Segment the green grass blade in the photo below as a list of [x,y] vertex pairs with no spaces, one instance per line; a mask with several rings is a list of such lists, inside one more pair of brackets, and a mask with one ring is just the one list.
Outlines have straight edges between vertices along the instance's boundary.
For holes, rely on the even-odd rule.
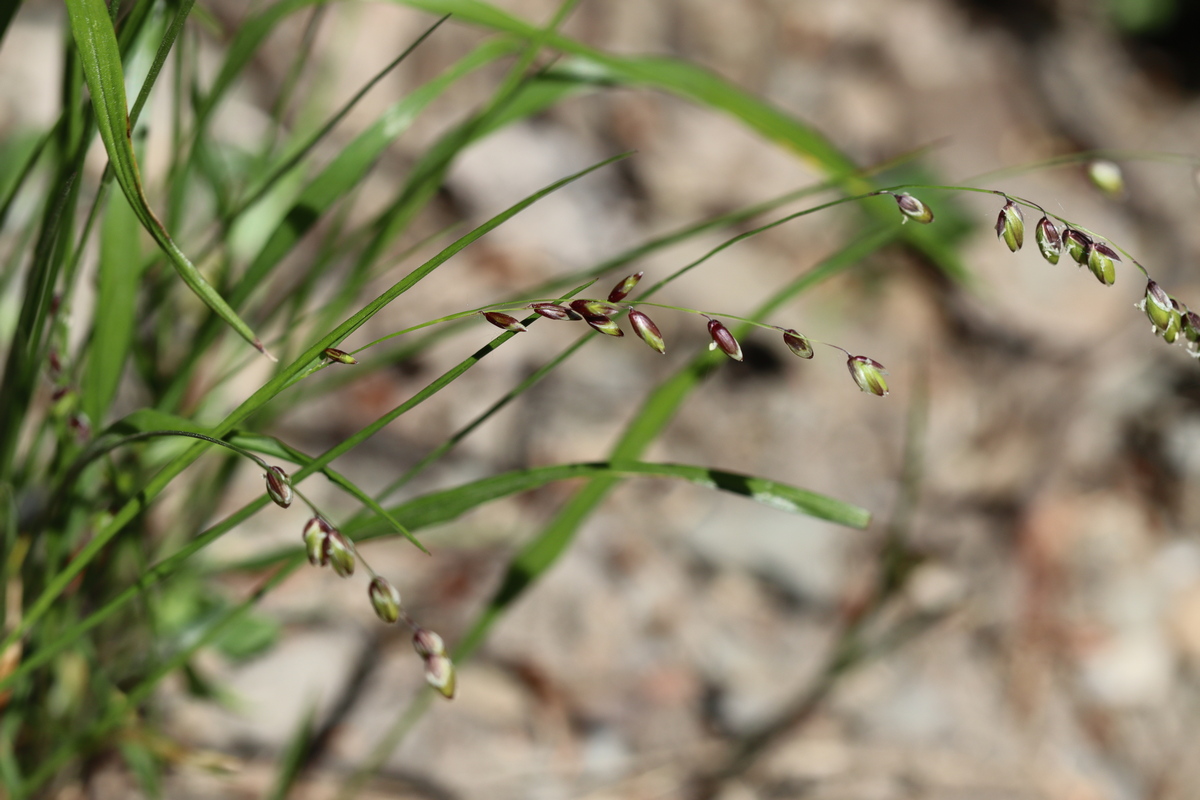
[[304,561],[298,558],[290,564],[272,574],[246,599],[219,616],[196,640],[155,667],[148,676],[116,702],[111,705],[107,713],[86,730],[68,735],[56,751],[41,764],[36,765],[36,771],[24,783],[14,797],[33,796],[41,786],[58,774],[64,765],[72,759],[96,746],[112,729],[122,724],[130,713],[146,700],[163,678],[184,666],[198,650],[213,643],[232,625],[236,624],[253,606],[256,602],[277,586]]
[[[516,44],[497,40],[485,43],[441,74],[393,105],[347,146],[305,186],[283,219],[230,292],[230,305],[240,309],[251,295],[273,271],[282,260],[334,205],[356,190],[378,159],[394,141],[406,131],[421,112],[462,77],[515,51]],[[173,407],[182,396],[196,364],[216,338],[219,329],[207,324],[198,335],[200,346],[193,348],[159,403],[165,408]]]
[[17,11],[21,5],[21,0],[3,0],[0,4],[0,44],[2,44],[4,38]]
[[334,204],[356,188],[388,146],[407,130],[420,112],[462,77],[514,51],[515,47],[510,42],[494,41],[482,45],[436,78],[424,84],[392,107],[340,152],[303,190],[287,214],[284,222],[269,239],[231,294],[231,301],[239,306],[280,261]]
[[[479,0],[398,0],[404,4],[439,14],[452,14],[455,18],[488,28],[526,38],[544,35],[546,45],[579,58],[572,71],[584,80],[605,81],[660,89],[733,115],[768,139],[785,145],[829,173],[849,175],[857,170],[856,165],[825,137],[816,130],[702,68],[674,58],[651,56],[621,56],[605,53],[555,32],[544,34],[540,28]],[[568,69],[558,67],[565,74]]]
[[138,785],[141,790],[141,795],[149,800],[157,800],[163,796],[161,776],[162,772],[162,766],[150,749],[140,742],[131,738],[124,738],[119,742],[118,746],[125,764],[136,779]]
[[239,23],[233,40],[230,44],[218,75],[197,109],[196,137],[203,136],[214,111],[240,74],[251,61],[266,38],[274,32],[283,19],[311,5],[322,4],[328,0],[282,0],[263,11]]
[[25,277],[24,298],[5,362],[3,380],[0,384],[0,478],[6,479],[10,474],[22,424],[35,389],[54,289],[69,243],[74,208],[78,194],[78,184],[72,174],[65,177],[65,185],[47,202],[29,270]]
[[99,283],[96,304],[97,313],[81,387],[83,409],[95,426],[100,426],[115,395],[134,334],[136,305],[141,262],[138,221],[123,194],[111,194],[102,227],[99,267]]
[[[555,68],[562,74],[575,74],[579,80],[654,88],[732,116],[763,137],[784,147],[839,182],[844,192],[855,195],[871,191],[872,185],[857,174],[856,164],[820,131],[705,69],[681,60],[657,56],[624,56],[603,52],[556,32],[544,32],[536,26],[481,0],[394,0],[438,15],[451,14],[457,19],[498,32],[533,40],[576,58]],[[942,239],[939,233],[924,226],[906,226],[904,238],[947,275],[963,283],[970,275],[955,250]],[[877,220],[895,220],[895,209],[884,204],[866,204],[866,211]]]
[[97,125],[115,176],[138,219],[167,256],[176,271],[192,291],[240,335],[262,352],[266,352],[261,342],[249,327],[204,278],[173,240],[148,205],[131,141],[121,59],[116,37],[104,0],[67,0],[69,18],[87,85],[91,93]]
[[[290,365],[282,370],[212,429],[212,436],[220,439],[303,377],[319,368],[318,358],[324,349],[338,344],[399,296],[462,250],[539,200],[593,172],[628,156],[622,153],[555,182],[502,211],[457,240],[420,266],[315,343]],[[179,474],[202,455],[210,445],[198,443],[161,470],[99,530],[48,583],[36,600],[31,603],[20,624],[0,642],[0,651],[19,639],[44,616],[68,585],[108,544],[143,509]],[[367,439],[395,418],[439,391],[515,334],[505,332],[390,414],[329,450],[292,476],[294,481],[303,479]],[[265,495],[253,506],[267,503]],[[1,679],[1,686],[10,679]]]
[[[787,512],[803,514],[858,529],[866,528],[871,514],[862,508],[810,491],[767,479],[698,466],[627,461],[566,464],[512,471],[422,496],[393,507],[390,512],[412,529],[420,529],[449,521],[485,503],[540,487],[558,481],[580,478],[610,478],[649,477],[682,479],[703,487],[730,492]],[[386,529],[377,521],[371,520],[344,530],[357,536],[378,536]]]
[[141,408],[124,417],[105,430],[104,433],[117,433],[126,435],[161,430],[179,430],[206,435],[212,435],[211,429],[184,417],[149,408]]
[[[283,156],[256,188],[252,189],[230,217],[234,217],[260,200],[283,175],[295,168],[312,149],[334,129],[354,108],[365,95],[427,40],[448,18],[443,17],[426,30],[392,61],[380,70],[314,132],[292,148],[287,155]],[[384,147],[408,128],[418,113],[464,72],[459,72],[461,61],[439,78],[421,85],[404,100],[389,109],[366,131],[358,137],[347,149],[353,148],[359,139],[383,139],[384,143],[373,158],[366,159],[366,168],[370,167]],[[359,153],[351,163],[363,161]],[[480,49],[489,49],[486,43]],[[446,78],[456,73],[455,77]]]
[[29,178],[47,145],[57,135],[58,123],[43,134],[35,138],[30,136],[12,136],[0,144],[0,154],[3,158],[3,164],[0,169],[0,228],[2,230],[16,196]]
[[[129,128],[135,127],[141,112],[175,42],[181,32],[194,4],[195,0],[181,0],[170,24],[164,33],[149,70],[129,115]],[[145,8],[149,9],[150,3],[145,3]],[[126,31],[122,31],[123,39]]]

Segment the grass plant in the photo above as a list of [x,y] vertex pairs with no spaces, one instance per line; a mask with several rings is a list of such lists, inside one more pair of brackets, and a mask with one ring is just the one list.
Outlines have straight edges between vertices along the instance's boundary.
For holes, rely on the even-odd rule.
[[[788,301],[889,247],[909,247],[955,282],[969,279],[956,248],[962,230],[939,224],[921,196],[992,190],[985,187],[882,183],[897,164],[858,165],[813,127],[696,65],[670,58],[606,53],[560,32],[576,1],[565,0],[543,25],[479,0],[399,0],[429,18],[427,31],[352,97],[327,109],[293,89],[312,67],[298,51],[275,100],[268,133],[248,149],[224,141],[215,122],[270,34],[305,16],[311,38],[341,4],[288,0],[258,4],[229,32],[194,2],[67,0],[59,118],[45,130],[5,130],[0,146],[0,225],[4,363],[0,397],[0,620],[0,792],[11,799],[46,795],[87,782],[103,759],[116,756],[149,797],[162,796],[163,776],[180,756],[159,729],[154,695],[167,676],[184,675],[196,694],[218,695],[193,666],[205,647],[250,654],[273,643],[252,608],[299,569],[329,566],[343,579],[363,581],[363,614],[410,626],[432,690],[453,696],[456,664],[471,657],[512,603],[548,572],[619,481],[637,479],[679,480],[860,530],[870,523],[867,509],[762,476],[646,459],[649,448],[708,375],[743,357],[739,341],[753,328],[766,329],[800,358],[846,358],[851,396],[888,394],[883,366],[781,316]],[[459,254],[535,203],[554,203],[557,191],[632,156],[618,152],[488,215],[480,225],[429,234],[416,224],[436,198],[453,163],[484,138],[567,100],[631,88],[663,92],[727,116],[820,172],[821,182],[633,245],[600,264],[363,342],[362,329]],[[601,460],[519,468],[433,491],[412,492],[413,480],[560,366],[630,332],[658,352],[672,348],[651,317],[691,315],[713,344],[660,377]],[[551,520],[512,554],[500,586],[464,635],[447,643],[410,616],[389,578],[368,566],[354,543],[385,537],[423,549],[421,531],[502,498],[566,480],[581,481]],[[517,336],[536,337],[547,325],[573,325],[580,336],[520,382],[498,388],[490,406],[373,494],[333,468],[336,461],[453,383]],[[765,287],[755,309],[691,309],[669,303],[671,285],[717,254],[780,225],[842,205],[853,206],[855,233],[816,267],[783,286]],[[307,454],[273,433],[280,417],[491,323],[494,337],[373,421],[319,454]],[[503,65],[488,102],[468,108],[416,158],[403,182],[372,217],[350,212],[365,177],[432,104],[453,100],[461,80]],[[319,158],[366,92],[447,25],[482,28],[490,36],[442,72],[398,98],[325,160]],[[239,599],[214,590],[203,550],[271,504],[298,508],[295,547],[224,568],[255,577],[256,588]],[[1109,286],[1117,274],[1121,248],[1026,199],[1004,195],[996,232],[1013,252],[1024,242],[1023,208],[1041,212],[1036,242],[1048,261],[1067,253]],[[1200,318],[1150,279],[1143,308],[1159,337],[1197,349]],[[715,233],[722,243],[667,275],[628,274],[650,255]],[[210,510],[231,492],[246,460],[264,477],[261,496],[217,520]],[[345,796],[388,756],[432,694],[425,694],[368,756]],[[318,474],[348,495],[361,510],[341,518],[311,502],[305,488]],[[271,203],[284,210],[252,253],[237,252],[235,232]],[[283,796],[303,769],[309,720],[281,761],[275,796]],[[830,681],[867,656],[854,623],[821,680]],[[149,104],[169,108],[170,136],[147,138]],[[201,50],[221,49],[215,78],[201,78]],[[168,524],[150,510],[170,496],[181,497]],[[750,744],[714,775],[734,774],[758,745]],[[0,47],[21,4],[0,9]],[[876,597],[884,603],[905,578],[899,567]],[[101,175],[87,167],[100,142],[107,163]],[[885,561],[904,564],[903,546],[893,537]],[[143,167],[152,155],[167,167],[151,175]]]

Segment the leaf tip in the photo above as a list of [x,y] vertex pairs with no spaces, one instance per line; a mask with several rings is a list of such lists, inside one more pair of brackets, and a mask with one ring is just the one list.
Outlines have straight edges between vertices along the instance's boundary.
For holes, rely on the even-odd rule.
[[252,343],[255,348],[273,363],[278,363],[278,358],[276,357],[267,350],[261,340],[257,338],[255,338]]

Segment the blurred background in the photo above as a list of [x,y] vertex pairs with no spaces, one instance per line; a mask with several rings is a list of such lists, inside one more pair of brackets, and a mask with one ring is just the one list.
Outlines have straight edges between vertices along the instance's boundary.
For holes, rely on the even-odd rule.
[[[771,320],[886,364],[893,392],[884,400],[857,391],[836,349],[799,362],[771,335],[747,338],[745,364],[726,363],[688,403],[647,460],[698,463],[782,480],[870,508],[876,519],[867,532],[852,531],[684,485],[631,481],[616,490],[554,570],[521,599],[459,676],[459,696],[426,712],[360,796],[431,798],[812,798],[816,800],[1181,800],[1200,796],[1194,734],[1200,711],[1200,366],[1154,337],[1138,309],[1145,282],[1125,263],[1109,288],[1067,260],[1050,266],[1031,245],[1014,255],[993,234],[1000,197],[915,190],[946,225],[965,225],[958,252],[971,280],[957,284],[898,244],[790,304]],[[864,167],[931,146],[912,169],[922,182],[987,186],[1027,198],[1123,246],[1180,300],[1200,303],[1195,145],[1200,135],[1200,5],[1167,0],[583,0],[563,32],[612,52],[672,54],[698,63],[815,126]],[[792,155],[717,113],[650,92],[624,90],[582,97],[484,140],[456,165],[423,230],[486,218],[541,186],[614,153],[636,148],[637,156],[555,194],[483,240],[405,297],[354,344],[584,268],[656,234],[800,188],[822,178]],[[165,727],[188,748],[218,757],[229,773],[185,766],[172,777],[171,798],[260,797],[295,726],[310,712],[328,730],[297,797],[327,797],[393,727],[424,682],[406,636],[377,624],[354,583],[306,569],[264,600],[258,612],[281,632],[270,650],[244,662],[209,653],[200,666],[226,690],[224,707],[188,698],[181,681],[162,694]],[[471,437],[413,489],[429,489],[520,467],[601,459],[649,389],[708,343],[702,319],[663,311],[653,314],[669,344],[665,359],[632,340],[599,340]],[[432,559],[397,539],[363,546],[374,567],[397,583],[412,614],[454,643],[495,589],[507,556],[549,519],[574,487],[557,485],[482,509],[426,536]],[[542,323],[336,465],[366,489],[386,485],[577,335]],[[741,315],[862,232],[862,217],[844,207],[798,220],[734,246],[666,290],[662,302]],[[333,4],[313,47],[308,89],[341,103],[431,24],[431,16],[395,4]],[[424,356],[291,414],[275,433],[303,450],[321,451],[391,408],[495,333],[481,325]],[[27,2],[5,44],[0,120],[52,122],[57,66],[31,57],[63,30],[59,4]],[[483,72],[433,108],[376,169],[355,213],[369,214],[440,131],[489,98],[502,71]],[[302,13],[275,33],[222,118],[223,137],[258,137],[305,28]],[[367,97],[327,147],[337,148],[390,103],[462,55],[485,34],[450,21]],[[222,562],[296,541],[295,517],[271,508],[223,539],[208,556]],[[1115,151],[1126,185],[1115,197],[1096,189],[1079,163],[975,177],[1094,148]],[[652,280],[666,275],[740,230],[726,228],[635,264]],[[549,0],[496,0],[506,10],[542,24],[558,4]],[[231,32],[247,12],[241,2],[204,2],[220,28]],[[244,497],[228,498],[227,512],[262,490],[248,470]],[[321,503],[353,512],[343,499],[313,483]],[[126,780],[114,771],[111,796],[125,796]]]

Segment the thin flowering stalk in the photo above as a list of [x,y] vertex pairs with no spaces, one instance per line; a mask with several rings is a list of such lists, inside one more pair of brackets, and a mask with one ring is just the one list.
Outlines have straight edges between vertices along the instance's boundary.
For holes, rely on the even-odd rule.
[[[505,309],[516,310],[527,308],[531,303],[539,301],[519,301],[494,303],[468,310],[458,312],[417,324],[386,335],[364,345],[350,352],[351,355],[356,355],[366,350],[398,337],[440,324],[473,317],[488,311]],[[557,303],[568,300],[596,282],[595,278],[581,285],[559,300],[549,302]],[[535,321],[536,316],[521,321],[527,325]]]

